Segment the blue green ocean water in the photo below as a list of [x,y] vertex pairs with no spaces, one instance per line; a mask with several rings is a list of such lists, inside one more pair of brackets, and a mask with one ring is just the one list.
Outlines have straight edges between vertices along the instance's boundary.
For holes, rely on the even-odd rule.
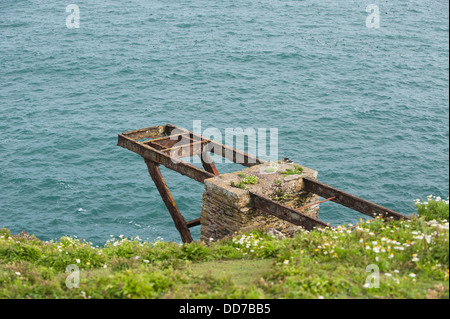
[[[449,5],[447,0],[349,1],[289,0],[163,0],[86,1],[0,0],[0,225],[16,233],[25,230],[43,240],[56,239],[64,235],[77,236],[101,245],[112,235],[137,236],[151,241],[159,236],[167,240],[181,241],[140,156],[117,146],[117,133],[168,122],[192,130],[193,120],[201,120],[203,128],[279,128],[279,157],[288,156],[296,162],[319,171],[320,181],[405,214],[414,213],[414,200],[431,194],[447,197],[449,192]],[[163,173],[181,211],[187,220],[199,217],[203,185],[164,168]],[[333,203],[323,203],[319,217],[333,225],[358,221],[362,215]],[[72,3],[80,8],[80,27],[72,29],[66,27],[66,6]],[[372,3],[380,8],[380,28],[368,28],[366,6]],[[222,172],[236,169],[229,164],[218,164]],[[192,232],[198,240],[199,227]]]

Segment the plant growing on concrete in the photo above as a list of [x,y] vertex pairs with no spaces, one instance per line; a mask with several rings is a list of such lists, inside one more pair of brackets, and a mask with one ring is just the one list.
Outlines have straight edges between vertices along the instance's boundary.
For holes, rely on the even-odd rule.
[[273,198],[272,199],[272,200],[277,201],[283,200],[289,198],[290,194],[289,192],[281,193],[283,192],[277,192]]
[[241,182],[240,182],[236,184],[236,183],[232,181],[230,184],[231,186],[243,189],[245,189],[245,185],[251,184],[254,185],[258,183],[259,182],[259,178],[257,176],[253,175],[248,175],[248,176],[242,173],[241,173],[237,175],[241,178]]
[[286,176],[289,175],[298,175],[302,173],[304,168],[298,165],[294,165],[294,169],[289,168],[282,172],[280,173]]
[[233,180],[230,184],[233,187],[244,189],[246,188],[244,183],[241,180],[241,182],[236,184]]

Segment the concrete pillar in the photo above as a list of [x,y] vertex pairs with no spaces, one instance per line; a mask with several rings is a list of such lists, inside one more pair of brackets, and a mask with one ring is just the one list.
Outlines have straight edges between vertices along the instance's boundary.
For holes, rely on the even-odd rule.
[[[317,180],[318,172],[303,166],[294,163],[290,164],[280,161],[276,163],[271,162],[255,166],[231,173],[225,174],[205,180],[205,191],[202,198],[201,225],[201,240],[208,242],[211,237],[215,240],[230,236],[237,232],[258,229],[266,231],[273,229],[287,236],[291,236],[296,232],[301,231],[301,228],[262,211],[252,208],[249,190],[263,196],[281,203],[292,208],[298,208],[318,201],[320,196],[304,191],[303,177],[309,177]],[[318,219],[319,205],[314,205],[300,212]],[[257,184],[244,184],[248,176],[257,176]],[[301,173],[298,167],[302,168]]]

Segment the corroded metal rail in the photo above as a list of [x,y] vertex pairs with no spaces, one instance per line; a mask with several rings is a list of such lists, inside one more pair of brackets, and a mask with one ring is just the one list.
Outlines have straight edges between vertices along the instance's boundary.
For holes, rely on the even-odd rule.
[[279,218],[287,221],[297,226],[302,226],[307,230],[311,230],[317,227],[330,227],[329,225],[319,220],[307,215],[302,213],[297,210],[284,205],[280,203],[252,192],[249,192],[253,203],[253,207],[275,216]]
[[[189,228],[200,225],[200,217],[191,221],[186,221],[180,212],[159,168],[161,165],[204,184],[204,180],[220,175],[209,153],[219,155],[233,162],[248,167],[265,163],[263,160],[171,124],[167,124],[163,126],[155,126],[122,133],[118,135],[118,145],[136,153],[143,157],[147,166],[149,173],[157,188],[165,204],[184,243],[188,243],[193,241]],[[312,179],[304,177],[305,190],[325,198],[324,200],[307,206],[316,205],[326,201],[332,201],[367,215],[372,216],[380,215],[386,218],[407,219],[410,218],[386,208],[342,191]],[[319,227],[330,227],[328,224],[302,213],[303,206],[298,210],[285,206],[280,203],[254,193],[250,192],[253,207],[259,209],[291,223],[309,230]],[[183,157],[199,156],[202,163],[203,169],[182,161]]]
[[384,218],[391,218],[396,220],[403,219],[410,219],[408,217],[385,207],[379,205],[360,198],[348,193],[312,179],[306,177],[303,179],[306,191],[313,193],[325,198],[332,198],[331,201],[347,207],[359,212],[373,217],[380,216]]

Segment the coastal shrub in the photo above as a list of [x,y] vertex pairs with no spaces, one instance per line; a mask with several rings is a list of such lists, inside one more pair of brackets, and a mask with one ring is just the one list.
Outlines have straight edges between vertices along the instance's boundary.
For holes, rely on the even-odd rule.
[[189,260],[194,261],[208,260],[208,256],[210,255],[210,250],[205,244],[199,243],[191,243],[181,246],[182,256],[182,257]]
[[432,219],[441,220],[449,220],[449,197],[445,200],[438,196],[428,195],[427,200],[421,201],[420,199],[416,199],[415,204],[417,208],[417,212],[419,216],[423,216],[427,220],[434,220]]

